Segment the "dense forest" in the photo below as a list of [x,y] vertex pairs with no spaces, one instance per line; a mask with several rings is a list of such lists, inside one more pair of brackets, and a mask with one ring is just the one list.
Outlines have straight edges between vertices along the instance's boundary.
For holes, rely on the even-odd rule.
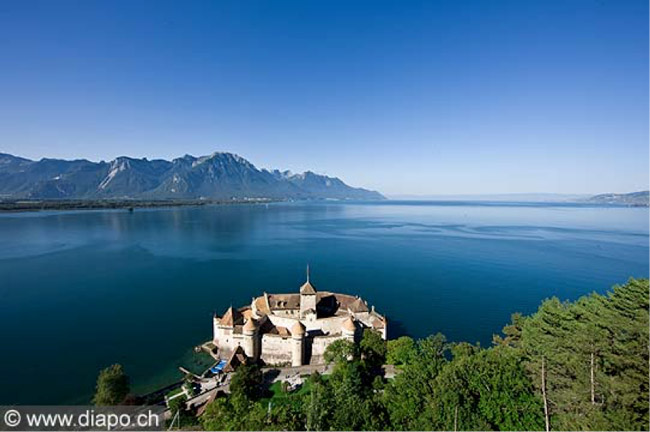
[[[367,329],[358,345],[342,340],[328,346],[324,359],[334,367],[330,375],[310,375],[299,390],[291,392],[282,384],[273,391],[266,385],[262,372],[255,365],[241,366],[233,376],[229,395],[215,399],[198,418],[195,413],[181,411],[177,417],[181,428],[219,430],[649,430],[649,284],[647,279],[631,280],[623,286],[616,286],[606,295],[592,294],[571,302],[562,302],[555,298],[544,301],[536,313],[529,316],[515,315],[489,348],[463,343],[449,343],[440,333],[420,340],[404,337],[386,342],[375,332]],[[397,372],[392,380],[384,378],[385,364],[394,365]],[[175,403],[172,411],[182,410],[183,403]],[[98,386],[98,397],[107,399]]]

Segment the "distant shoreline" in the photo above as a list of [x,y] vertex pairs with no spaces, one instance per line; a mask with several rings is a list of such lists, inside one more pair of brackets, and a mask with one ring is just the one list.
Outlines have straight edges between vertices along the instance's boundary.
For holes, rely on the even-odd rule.
[[488,194],[442,195],[388,195],[388,198],[393,200],[414,201],[478,202],[502,202],[564,204],[589,204],[606,205],[630,207],[650,207],[650,193],[648,190],[629,193],[609,193],[596,195],[576,194],[541,193]]
[[243,204],[264,204],[278,201],[279,200],[265,199],[227,200],[128,200],[123,200],[10,200],[0,201],[0,213],[15,212],[33,212],[51,210],[90,210],[113,209],[126,209],[130,211],[140,208],[184,207],[191,206],[218,205]]
[[[47,211],[94,210],[115,210],[124,209],[130,211],[137,209],[152,208],[192,207],[211,205],[267,204],[271,203],[304,201],[309,202],[348,202],[352,201],[359,204],[379,202],[374,200],[306,200],[275,199],[264,198],[248,199],[216,200],[144,200],[122,199],[90,200],[0,200],[0,213],[15,213]],[[378,201],[385,204],[411,204],[416,205],[426,203],[444,205],[478,205],[482,206],[497,205],[512,205],[533,206],[537,205],[580,206],[585,206],[633,208],[648,208],[648,204],[583,201],[542,201],[456,200],[424,199],[417,200],[413,199],[390,199]]]

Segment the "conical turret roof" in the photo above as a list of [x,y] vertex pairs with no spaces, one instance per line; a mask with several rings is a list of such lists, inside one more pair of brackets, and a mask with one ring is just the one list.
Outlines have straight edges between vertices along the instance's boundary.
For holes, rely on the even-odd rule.
[[342,324],[342,328],[347,331],[350,332],[354,332],[356,331],[356,327],[352,318],[352,317],[349,316]]
[[231,305],[224,314],[222,318],[220,320],[220,325],[225,326],[233,327],[238,317],[238,311],[234,310]]
[[255,322],[253,318],[251,318],[247,320],[243,327],[243,331],[253,331],[257,328],[257,324]]
[[350,304],[349,308],[352,312],[359,313],[364,312],[368,312],[368,308],[366,304],[361,298],[357,298],[355,301]]
[[298,321],[292,326],[291,330],[291,334],[294,336],[301,336],[305,334],[306,329],[304,325],[299,321]]

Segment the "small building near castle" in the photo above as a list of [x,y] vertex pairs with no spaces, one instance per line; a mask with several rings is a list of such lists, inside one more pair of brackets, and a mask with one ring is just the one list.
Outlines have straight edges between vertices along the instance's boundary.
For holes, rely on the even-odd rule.
[[327,346],[336,340],[343,339],[358,343],[365,328],[377,331],[385,340],[387,336],[387,320],[361,298],[357,296],[317,290],[309,280],[309,271],[307,271],[307,279],[297,293],[279,294],[270,294],[266,293],[253,299],[250,305],[236,309],[231,307],[220,317],[215,315],[213,319],[213,342],[218,349],[221,358],[228,358],[239,346],[250,359],[260,360],[269,365],[290,365],[295,366],[323,363],[323,355]]

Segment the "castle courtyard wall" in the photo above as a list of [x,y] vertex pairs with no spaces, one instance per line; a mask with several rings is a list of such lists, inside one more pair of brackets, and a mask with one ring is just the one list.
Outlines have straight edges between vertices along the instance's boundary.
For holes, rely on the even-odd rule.
[[294,342],[291,337],[282,337],[278,335],[265,334],[262,336],[261,347],[261,359],[266,363],[270,365],[275,364],[291,362],[292,359],[293,347]]
[[346,317],[335,316],[333,317],[323,318],[313,321],[302,321],[308,331],[317,331],[319,330],[326,334],[331,334],[340,333],[342,324]]
[[298,321],[297,316],[294,318],[283,316],[279,316],[274,314],[269,316],[268,317],[268,318],[274,326],[284,327],[290,330],[297,321]]
[[344,339],[344,337],[340,334],[336,334],[336,335],[318,336],[312,338],[310,342],[311,342],[311,353],[310,364],[323,364],[324,362],[323,356],[326,349],[329,345],[337,340]]

